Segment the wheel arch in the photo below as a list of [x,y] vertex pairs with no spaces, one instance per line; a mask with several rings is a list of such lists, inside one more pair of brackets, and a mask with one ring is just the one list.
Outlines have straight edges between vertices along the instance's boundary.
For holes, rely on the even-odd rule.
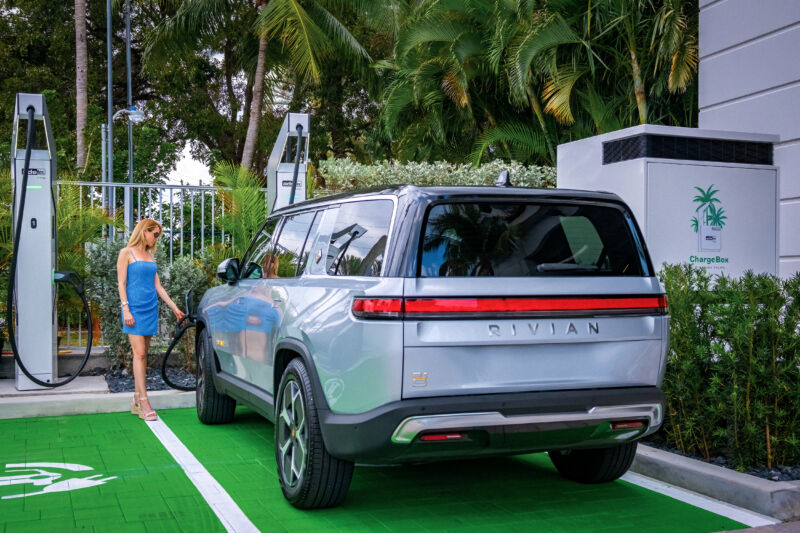
[[284,339],[276,345],[274,362],[273,367],[273,392],[277,396],[281,378],[290,361],[296,358],[302,359],[311,380],[311,385],[313,390],[314,398],[318,410],[328,411],[329,407],[312,357],[310,351],[301,341],[294,339]]

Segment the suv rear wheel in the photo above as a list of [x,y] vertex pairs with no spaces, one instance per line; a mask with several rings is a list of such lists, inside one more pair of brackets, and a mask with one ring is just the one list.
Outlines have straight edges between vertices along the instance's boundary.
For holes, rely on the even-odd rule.
[[582,483],[603,483],[615,480],[625,474],[632,464],[637,448],[637,441],[608,448],[579,450],[552,451],[548,452],[552,462],[561,475],[568,479]]
[[280,483],[285,498],[295,507],[305,509],[332,507],[342,502],[349,488],[353,471],[353,463],[332,457],[328,452],[323,442],[309,375],[303,361],[297,357],[289,363],[282,376],[276,403],[275,432],[275,442],[276,458]]
[[235,400],[224,394],[217,392],[214,383],[212,374],[214,353],[211,347],[211,340],[206,329],[199,333],[196,345],[197,362],[196,387],[196,405],[198,417],[203,424],[223,424],[232,421],[236,404]]

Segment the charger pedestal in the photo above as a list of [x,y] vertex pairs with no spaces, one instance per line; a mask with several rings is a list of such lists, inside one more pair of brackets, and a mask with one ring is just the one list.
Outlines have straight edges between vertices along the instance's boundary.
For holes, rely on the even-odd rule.
[[[55,146],[44,96],[40,94],[26,94],[18,93],[16,99],[12,137],[11,168],[13,199],[12,235],[15,235],[22,192],[21,188],[25,161],[25,147],[19,148],[18,142],[26,143],[28,107],[34,106],[37,144],[32,148],[29,166],[23,219],[21,227],[15,288],[16,325],[16,340],[20,356],[27,370],[40,381],[55,383],[57,376],[57,331],[56,290],[53,278],[56,264],[55,190],[56,162]],[[31,382],[15,363],[15,385],[18,390],[46,389]]]

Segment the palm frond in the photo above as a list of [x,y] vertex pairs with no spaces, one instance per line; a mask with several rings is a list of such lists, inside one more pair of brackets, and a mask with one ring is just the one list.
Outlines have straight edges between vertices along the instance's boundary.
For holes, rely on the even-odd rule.
[[144,62],[155,67],[165,60],[172,54],[190,51],[203,38],[214,36],[218,29],[230,21],[233,5],[230,0],[185,0],[180,6],[174,16],[155,27],[145,41]]
[[471,154],[470,158],[475,166],[479,165],[487,149],[492,145],[506,143],[512,147],[514,157],[523,161],[535,155],[543,156],[547,154],[547,145],[544,137],[541,132],[527,124],[516,122],[508,122],[488,130],[479,136]]
[[409,51],[423,44],[432,43],[450,43],[455,42],[462,33],[467,32],[472,28],[461,23],[450,20],[425,20],[407,28],[399,35],[395,50],[396,57],[402,57],[407,55]]
[[512,95],[519,100],[524,100],[526,87],[529,82],[529,77],[532,61],[544,51],[555,48],[561,45],[580,42],[579,38],[560,15],[553,15],[542,25],[531,26],[510,51],[510,62],[509,79]]
[[256,20],[255,27],[259,33],[264,33],[272,39],[278,39],[289,52],[296,71],[302,79],[315,84],[320,81],[320,57],[329,51],[331,44],[324,32],[314,21],[298,0],[271,0]]
[[342,50],[348,55],[368,61],[372,61],[372,59],[367,51],[361,44],[343,24],[327,10],[315,2],[309,5],[309,11],[314,17],[318,24],[332,39],[335,46]]
[[554,77],[548,79],[543,90],[543,98],[545,102],[544,110],[554,116],[557,120],[563,124],[571,124],[575,121],[571,108],[570,102],[574,86],[582,76],[588,72],[588,67],[581,65],[571,65],[573,66],[559,68]]
[[673,55],[668,80],[668,86],[671,92],[685,92],[697,71],[698,63],[698,46],[692,35],[683,40],[679,47]]

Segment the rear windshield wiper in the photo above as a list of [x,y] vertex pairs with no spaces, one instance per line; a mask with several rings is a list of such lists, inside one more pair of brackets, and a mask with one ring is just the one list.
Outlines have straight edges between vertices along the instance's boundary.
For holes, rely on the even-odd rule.
[[537,272],[568,272],[572,271],[587,272],[599,271],[599,267],[595,265],[588,265],[572,263],[542,263],[537,266]]

